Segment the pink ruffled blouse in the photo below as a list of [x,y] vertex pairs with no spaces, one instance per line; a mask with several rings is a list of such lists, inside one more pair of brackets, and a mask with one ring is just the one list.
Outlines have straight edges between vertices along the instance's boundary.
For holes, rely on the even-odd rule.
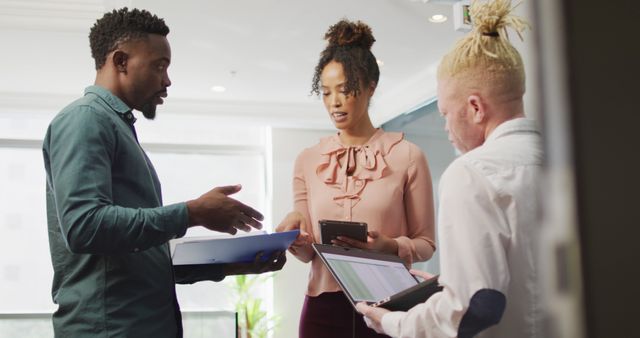
[[[434,209],[431,179],[427,161],[422,151],[415,145],[403,139],[403,133],[387,132],[379,128],[365,145],[346,147],[341,142],[337,134],[321,139],[318,144],[301,152],[296,159],[293,184],[295,210],[303,214],[311,226],[310,232],[316,243],[320,243],[319,220],[324,219],[366,222],[369,230],[377,231],[396,240],[398,244],[398,255],[408,263],[428,260],[435,250],[434,237]],[[340,291],[340,287],[318,257],[313,255],[307,292],[308,296],[316,296],[324,292]]]

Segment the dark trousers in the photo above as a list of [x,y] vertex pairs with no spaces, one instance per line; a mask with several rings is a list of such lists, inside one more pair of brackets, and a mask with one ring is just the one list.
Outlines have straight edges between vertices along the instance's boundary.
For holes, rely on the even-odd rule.
[[316,297],[312,297],[306,296],[301,315],[299,330],[299,338],[370,338],[387,337],[389,336],[379,334],[367,327],[362,315],[355,310],[343,292],[331,292],[327,293],[323,293]]

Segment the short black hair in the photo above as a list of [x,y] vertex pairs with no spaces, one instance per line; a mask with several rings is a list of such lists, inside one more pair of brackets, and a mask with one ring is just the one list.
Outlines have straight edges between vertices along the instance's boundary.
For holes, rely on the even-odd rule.
[[346,79],[345,90],[347,94],[352,94],[357,97],[360,91],[361,85],[367,86],[372,83],[378,84],[380,71],[376,59],[371,51],[371,47],[375,41],[375,39],[369,26],[363,22],[359,21],[353,22],[346,19],[343,19],[338,22],[329,28],[324,37],[328,42],[327,47],[321,52],[319,61],[315,69],[314,76],[312,82],[312,94],[320,95],[320,80],[321,74],[325,66],[332,61],[336,61],[342,65]]
[[169,29],[164,20],[156,16],[145,10],[134,9],[130,10],[126,7],[104,14],[102,18],[98,19],[90,31],[89,37],[92,56],[95,61],[96,70],[102,68],[106,62],[106,58],[109,53],[117,48],[118,44],[128,41],[145,37],[149,34],[156,34],[164,36],[168,35]]

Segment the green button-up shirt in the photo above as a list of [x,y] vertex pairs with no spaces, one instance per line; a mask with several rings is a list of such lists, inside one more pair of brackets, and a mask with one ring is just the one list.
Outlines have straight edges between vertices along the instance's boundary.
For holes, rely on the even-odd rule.
[[161,188],[157,175],[150,161],[137,141],[130,108],[116,96],[99,86],[90,86],[85,91],[85,95],[62,110],[51,122],[44,140],[43,151],[47,180],[47,206],[49,241],[54,273],[52,296],[58,307],[52,318],[56,337],[178,337],[182,335],[181,319],[175,293],[175,285],[168,240],[185,235],[189,217],[185,203],[162,206]]

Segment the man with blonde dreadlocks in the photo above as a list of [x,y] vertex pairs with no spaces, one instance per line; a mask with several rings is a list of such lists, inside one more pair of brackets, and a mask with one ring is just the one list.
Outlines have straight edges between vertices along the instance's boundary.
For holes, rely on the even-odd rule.
[[[524,67],[520,55],[507,39],[506,28],[513,28],[519,35],[527,25],[524,20],[511,14],[512,9],[510,0],[494,0],[486,2],[473,1],[470,10],[475,29],[458,42],[454,49],[442,59],[438,72],[438,103],[451,142],[463,155],[453,161],[441,177],[438,225],[441,256],[441,274],[439,278],[443,290],[406,312],[390,312],[384,309],[357,304],[369,326],[392,337],[470,337],[478,335],[489,337],[541,337],[540,289],[537,285],[537,237],[539,222],[536,195],[542,161],[541,139],[533,121],[525,118],[523,104],[525,85]],[[416,275],[427,277],[426,273],[414,271]]]

